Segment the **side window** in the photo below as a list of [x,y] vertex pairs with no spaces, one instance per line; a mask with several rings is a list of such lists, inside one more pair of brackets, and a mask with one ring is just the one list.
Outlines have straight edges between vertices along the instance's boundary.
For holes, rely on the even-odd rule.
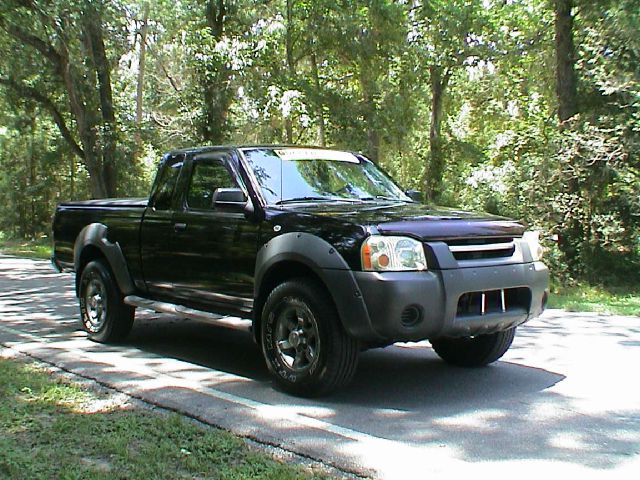
[[156,210],[170,210],[176,183],[183,163],[181,157],[175,157],[175,158],[167,160],[165,167],[158,179],[156,189],[154,195],[154,201],[153,205]]
[[230,173],[220,161],[210,160],[203,160],[194,162],[192,175],[187,197],[187,204],[190,209],[211,209],[215,190],[219,188],[235,188],[237,185]]

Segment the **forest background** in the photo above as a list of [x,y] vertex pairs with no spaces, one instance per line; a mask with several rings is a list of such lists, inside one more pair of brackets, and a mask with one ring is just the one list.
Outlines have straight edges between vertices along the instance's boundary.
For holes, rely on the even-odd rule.
[[146,195],[161,153],[178,147],[227,143],[286,143],[324,145],[362,151],[389,172],[403,188],[424,191],[428,202],[508,216],[541,230],[556,282],[640,285],[640,1],[636,0],[116,0],[3,0],[0,6],[0,238],[41,238],[49,234],[51,216],[58,201],[90,198]]

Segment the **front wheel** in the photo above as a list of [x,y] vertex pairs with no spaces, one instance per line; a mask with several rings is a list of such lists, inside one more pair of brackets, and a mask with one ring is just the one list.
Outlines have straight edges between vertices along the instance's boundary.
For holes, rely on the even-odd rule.
[[503,356],[512,344],[515,334],[516,327],[511,329],[494,333],[472,337],[454,338],[444,338],[431,340],[431,344],[435,352],[446,362],[455,365],[465,367],[478,367],[487,365],[496,361]]
[[124,304],[122,295],[109,268],[103,260],[95,260],[88,263],[82,271],[79,286],[79,294],[81,317],[81,326],[91,340],[106,343],[122,340],[131,330],[134,319],[135,308]]
[[343,329],[332,301],[323,287],[315,282],[304,278],[288,280],[276,287],[267,298],[262,313],[261,322],[261,338],[262,348],[267,365],[279,386],[290,393],[303,396],[317,396],[327,394],[334,390],[347,384],[352,378],[356,370],[359,351],[359,343],[348,335]]

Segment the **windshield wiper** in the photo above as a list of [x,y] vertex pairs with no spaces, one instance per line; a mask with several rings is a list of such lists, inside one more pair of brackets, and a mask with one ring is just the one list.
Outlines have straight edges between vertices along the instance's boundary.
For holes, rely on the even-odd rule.
[[362,197],[361,196],[360,200],[365,201],[381,200],[392,201],[403,202],[407,202],[407,200],[404,200],[400,198],[381,195],[374,195],[376,196]]
[[286,199],[275,202],[275,205],[281,205],[291,203],[314,202],[318,201],[325,202],[360,202],[361,199],[352,198],[334,197],[312,196],[305,196],[301,197]]

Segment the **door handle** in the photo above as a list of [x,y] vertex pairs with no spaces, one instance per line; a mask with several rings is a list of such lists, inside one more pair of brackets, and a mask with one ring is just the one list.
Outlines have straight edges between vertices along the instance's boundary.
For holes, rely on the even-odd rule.
[[187,224],[185,223],[175,223],[174,226],[174,231],[177,232],[181,232],[186,230],[187,226]]

